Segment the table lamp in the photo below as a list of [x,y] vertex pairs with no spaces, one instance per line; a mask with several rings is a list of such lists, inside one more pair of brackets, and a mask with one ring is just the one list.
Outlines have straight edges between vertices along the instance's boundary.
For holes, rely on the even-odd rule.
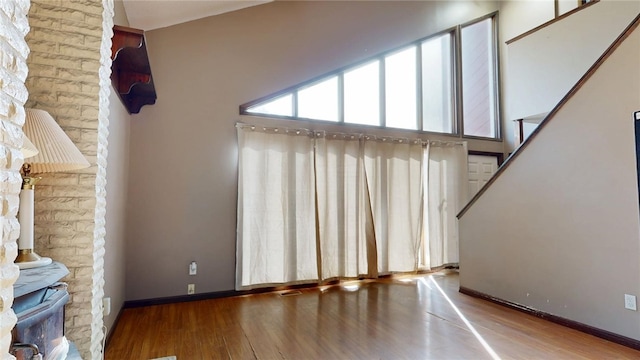
[[37,255],[34,250],[34,192],[35,184],[42,178],[35,176],[43,173],[75,170],[90,167],[89,163],[49,113],[43,110],[35,109],[26,109],[26,119],[23,128],[24,133],[37,150],[37,154],[27,157],[27,147],[23,144],[23,151],[25,151],[25,160],[22,170],[23,182],[20,194],[20,206],[18,214],[18,219],[21,225],[20,236],[18,240],[18,255],[15,262],[21,269],[28,269],[47,265],[51,263],[51,259]]

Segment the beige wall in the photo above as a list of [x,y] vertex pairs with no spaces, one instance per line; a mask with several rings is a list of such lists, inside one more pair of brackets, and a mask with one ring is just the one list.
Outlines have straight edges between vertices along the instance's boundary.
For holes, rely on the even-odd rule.
[[118,25],[122,26],[129,27],[129,22],[127,17],[125,8],[124,7],[123,0],[114,0],[114,16],[113,21],[114,25]]
[[515,128],[513,120],[514,118],[510,111],[511,91],[509,76],[509,49],[505,42],[555,18],[555,12],[554,7],[555,0],[523,1],[511,0],[509,1],[502,1],[500,7],[500,19],[499,30],[500,38],[501,84],[502,95],[501,98],[502,120],[503,137],[505,140],[505,153],[511,152],[515,146]]
[[460,281],[462,286],[513,302],[635,339],[640,339],[640,316],[637,312],[624,309],[624,294],[640,295],[640,231],[633,112],[640,109],[640,68],[638,64],[640,53],[640,29],[636,30],[623,44],[542,130],[460,220]]
[[106,214],[105,218],[106,224],[104,266],[104,296],[111,298],[111,314],[103,319],[109,333],[112,329],[116,318],[125,300],[125,262],[126,254],[125,229],[127,216],[126,205],[128,181],[129,147],[129,126],[131,118],[115,91],[112,87],[108,103],[110,108],[108,146],[109,160],[106,175],[107,180],[106,189]]
[[[197,293],[234,289],[235,252],[237,157],[235,123],[239,120],[238,109],[239,105],[430,34],[487,14],[497,9],[497,2],[462,2],[418,1],[398,2],[276,2],[149,32],[146,37],[158,100],[155,105],[143,107],[140,114],[132,116],[130,139],[130,173],[127,232],[127,300],[186,295],[187,283],[195,283]],[[198,261],[198,275],[189,277],[187,270],[191,260]],[[502,151],[500,141],[477,146]]]
[[[503,114],[507,151],[514,149],[514,120],[535,116],[549,112],[564,96],[640,11],[640,2],[634,1],[602,0],[562,20],[533,33],[508,45],[504,44],[502,48],[503,73]],[[501,27],[504,40],[508,40],[554,17],[552,1],[511,1],[503,3],[501,7]]]
[[[114,323],[125,300],[126,244],[126,226],[127,214],[126,203],[128,187],[129,145],[129,125],[131,121],[131,117],[127,111],[113,87],[109,86],[110,90],[109,101],[108,165],[106,171],[106,213],[105,217],[106,225],[104,265],[104,296],[111,299],[111,314],[104,317],[104,324],[107,328],[107,333],[110,334],[113,329]],[[114,1],[114,16],[113,20],[116,25],[128,26],[128,21],[121,0]]]
[[577,82],[640,11],[640,2],[632,1],[609,1],[605,0],[588,7],[566,18],[513,43],[508,46],[508,79],[510,94],[508,108],[511,120],[522,118],[550,111]]

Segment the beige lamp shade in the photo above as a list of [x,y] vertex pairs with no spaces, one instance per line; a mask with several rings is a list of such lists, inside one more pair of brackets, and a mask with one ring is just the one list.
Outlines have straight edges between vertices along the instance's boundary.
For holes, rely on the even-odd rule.
[[26,119],[23,129],[25,134],[37,149],[39,153],[24,162],[31,164],[31,173],[36,174],[41,173],[67,171],[90,167],[90,164],[77,148],[71,140],[60,127],[49,113],[43,110],[35,109],[26,109]]
[[26,159],[34,156],[38,154],[39,152],[35,146],[26,136],[27,135],[23,135],[23,145],[21,149],[24,158]]

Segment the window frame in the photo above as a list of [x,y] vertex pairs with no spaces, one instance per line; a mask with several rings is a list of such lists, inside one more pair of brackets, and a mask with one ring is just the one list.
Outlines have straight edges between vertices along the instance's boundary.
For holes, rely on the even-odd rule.
[[[307,121],[318,123],[353,126],[359,126],[445,136],[502,142],[502,128],[501,92],[498,21],[498,10],[486,15],[446,29],[353,63],[281,90],[240,105],[239,110],[240,115],[254,116],[288,120]],[[462,74],[462,60],[461,37],[462,28],[485,20],[491,18],[491,49],[493,60],[491,67],[494,73],[493,80],[493,99],[492,104],[495,114],[495,137],[487,137],[464,134]],[[422,57],[422,43],[450,33],[451,89],[452,132],[424,131]],[[391,127],[386,127],[385,68],[385,57],[415,46],[416,56],[416,109],[417,130]],[[378,125],[369,125],[345,122],[344,73],[366,65],[377,60],[379,64],[379,121]],[[334,76],[338,79],[338,121],[298,117],[298,106],[297,101],[298,91],[322,82]],[[292,94],[292,116],[268,114],[249,111],[251,107],[279,98],[288,94]]]
[[[460,118],[457,122],[461,127],[459,131],[461,137],[471,139],[491,140],[502,141],[502,122],[501,101],[500,58],[498,32],[499,15],[497,11],[456,26],[457,41],[455,45],[458,58],[456,65],[459,74],[456,79],[458,91],[459,108],[457,108],[457,114]],[[464,128],[463,89],[462,80],[463,76],[462,71],[462,28],[476,24],[491,17],[492,35],[491,41],[493,62],[492,69],[495,75],[493,78],[494,100],[492,105],[495,113],[495,137],[487,137],[471,135],[464,135]]]

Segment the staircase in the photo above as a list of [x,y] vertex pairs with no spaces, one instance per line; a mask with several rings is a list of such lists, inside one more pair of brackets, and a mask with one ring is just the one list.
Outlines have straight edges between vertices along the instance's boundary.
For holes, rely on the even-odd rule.
[[[588,9],[610,15],[616,6],[622,6],[625,15],[632,18],[599,58],[579,76],[550,109],[545,107],[571,77],[555,74],[561,70],[550,66],[545,76],[528,74],[531,90],[520,89],[522,100],[528,97],[528,103],[509,112],[523,117],[548,111],[548,115],[498,171],[493,178],[459,214],[460,242],[460,286],[465,290],[539,314],[545,314],[572,324],[579,324],[600,336],[640,348],[640,314],[624,308],[624,294],[640,295],[640,223],[633,114],[640,109],[640,3],[602,0]],[[581,59],[555,59],[569,67],[581,63]],[[574,33],[561,36],[576,36],[589,47],[593,38]],[[540,52],[543,44],[538,38],[538,48],[529,49],[529,53]],[[544,64],[553,62],[554,56],[547,58],[539,60]],[[552,26],[565,26],[570,17]],[[518,106],[519,101],[514,94],[511,106]],[[544,37],[546,29],[533,33]],[[509,62],[510,73],[518,69]],[[590,25],[584,20],[573,20],[577,23]]]

